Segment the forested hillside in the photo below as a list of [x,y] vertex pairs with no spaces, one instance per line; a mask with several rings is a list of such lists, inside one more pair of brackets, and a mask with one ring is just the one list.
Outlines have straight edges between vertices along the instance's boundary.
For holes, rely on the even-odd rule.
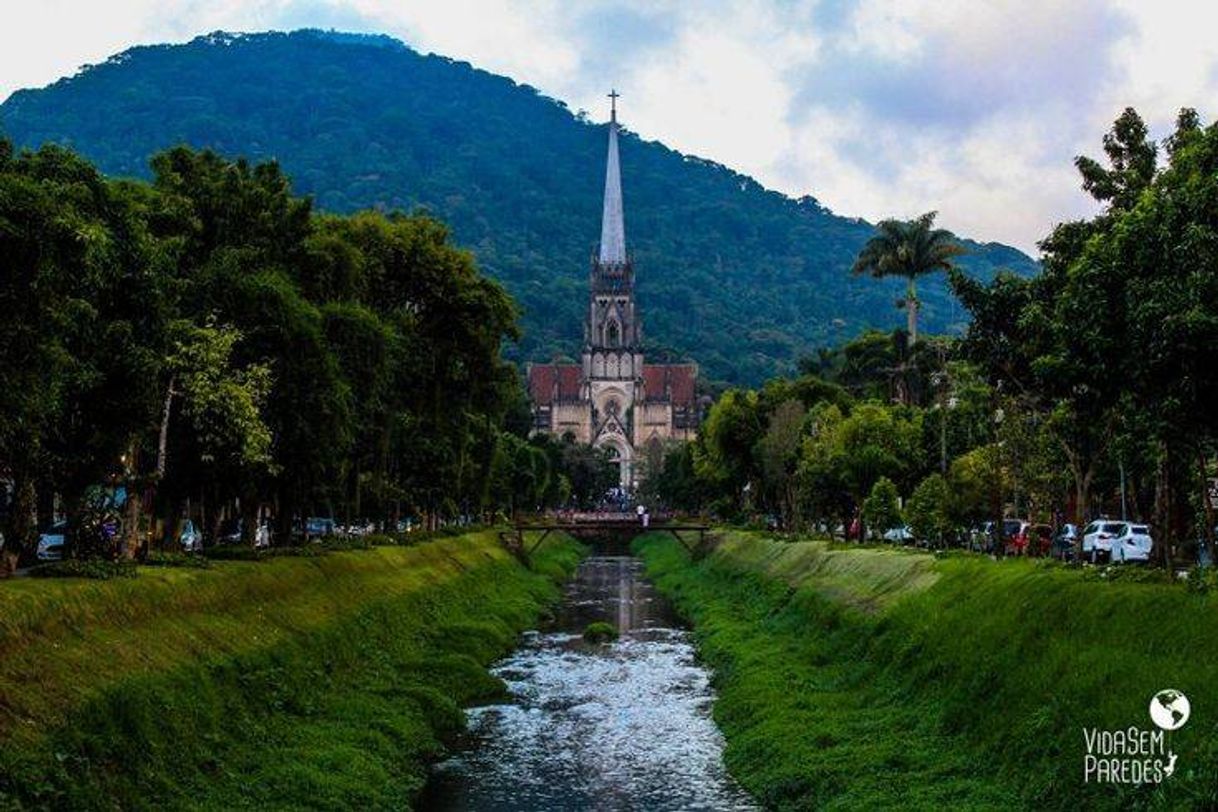
[[[314,196],[318,208],[343,213],[367,207],[428,210],[452,225],[457,242],[474,250],[482,270],[501,280],[522,307],[523,340],[511,354],[521,360],[577,353],[589,258],[597,238],[606,130],[532,88],[442,57],[421,55],[391,38],[302,31],[289,34],[208,35],[181,46],[136,47],[43,89],[19,91],[0,106],[0,130],[19,145],[66,143],[114,175],[149,176],[148,157],[180,142],[254,160],[278,159],[298,192]],[[628,134],[622,145],[628,243],[634,254],[650,353],[694,358],[711,378],[748,384],[793,369],[799,355],[856,334],[868,326],[894,327],[904,319],[895,306],[901,282],[851,278],[847,269],[872,227],[864,221],[835,215],[809,197],[793,201],[730,169]],[[1026,255],[1008,246],[970,244],[965,267],[987,280],[999,266],[1030,274],[1037,267]],[[923,286],[923,324],[928,331],[958,330],[963,317],[940,278]]]

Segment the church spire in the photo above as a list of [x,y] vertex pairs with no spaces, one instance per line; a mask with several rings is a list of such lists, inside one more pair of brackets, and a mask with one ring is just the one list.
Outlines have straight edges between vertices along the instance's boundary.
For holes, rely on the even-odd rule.
[[620,95],[614,89],[609,95],[611,102],[611,120],[609,126],[609,137],[599,261],[604,265],[620,265],[626,263],[623,205],[618,148],[618,124],[616,118],[616,100]]

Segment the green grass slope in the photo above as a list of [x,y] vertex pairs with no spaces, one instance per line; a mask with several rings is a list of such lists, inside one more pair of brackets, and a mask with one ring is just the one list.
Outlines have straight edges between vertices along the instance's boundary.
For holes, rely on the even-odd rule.
[[425,779],[426,764],[463,725],[462,705],[499,695],[503,686],[484,671],[558,594],[556,582],[572,570],[580,554],[570,541],[546,547],[531,570],[515,562],[487,531],[413,546],[256,562],[225,562],[205,570],[142,570],[138,579],[102,582],[20,580],[0,584],[0,808],[256,809],[277,808],[408,808]]
[[[637,544],[650,573],[694,624],[701,653],[714,669],[719,696],[714,713],[727,739],[727,766],[767,807],[782,809],[968,808],[973,809],[1216,808],[1218,795],[1218,623],[1214,598],[1171,584],[1104,582],[1064,568],[969,557],[941,558],[905,551],[833,547],[823,542],[784,542],[744,532],[727,534],[714,555],[693,564],[678,545],[655,535]],[[1176,774],[1157,787],[1083,783],[1084,728],[1152,727],[1146,708],[1153,693],[1169,686],[1183,691],[1192,703],[1191,721],[1165,739],[1179,758]]]

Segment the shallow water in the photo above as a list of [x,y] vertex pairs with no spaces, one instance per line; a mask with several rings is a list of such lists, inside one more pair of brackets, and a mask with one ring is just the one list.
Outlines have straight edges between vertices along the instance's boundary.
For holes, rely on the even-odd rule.
[[[723,739],[709,715],[713,698],[707,670],[697,662],[687,631],[680,628],[670,607],[643,577],[641,561],[630,557],[594,557],[585,560],[568,586],[558,618],[543,631],[526,634],[519,649],[492,670],[509,685],[514,702],[469,710],[470,733],[467,745],[437,767],[418,808],[427,810],[744,810],[756,807],[727,774],[722,764]],[[580,633],[589,622],[610,621],[623,633],[617,643],[595,646],[584,643]]]

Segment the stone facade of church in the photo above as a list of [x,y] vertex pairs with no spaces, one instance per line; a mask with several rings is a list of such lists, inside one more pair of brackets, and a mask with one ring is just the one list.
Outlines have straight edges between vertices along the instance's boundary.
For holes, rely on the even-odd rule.
[[579,442],[607,448],[619,462],[621,486],[631,488],[642,473],[639,461],[647,451],[672,440],[692,441],[698,429],[699,409],[695,390],[697,364],[646,364],[641,348],[642,326],[635,298],[635,272],[626,249],[616,110],[611,113],[600,247],[592,262],[582,355],[580,364],[530,364],[527,373],[535,430],[560,436],[571,435]]

